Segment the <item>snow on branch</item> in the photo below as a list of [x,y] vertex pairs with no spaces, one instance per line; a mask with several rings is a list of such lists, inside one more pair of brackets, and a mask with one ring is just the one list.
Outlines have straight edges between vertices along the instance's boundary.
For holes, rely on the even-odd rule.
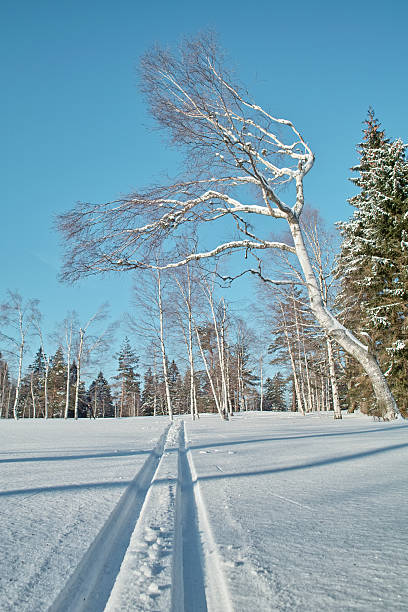
[[[212,222],[227,215],[259,214],[279,218],[285,215],[278,209],[264,205],[244,203],[227,193],[228,189],[245,182],[246,178],[238,177],[183,182],[167,187],[161,187],[144,194],[134,194],[128,198],[100,205],[82,204],[59,218],[59,228],[71,245],[63,273],[63,279],[75,281],[78,276],[125,268],[176,267],[182,264],[177,260],[162,266],[150,265],[152,253],[158,250],[169,253],[177,242],[185,242],[185,238],[193,234],[198,226],[205,222]],[[284,243],[267,241],[251,234],[254,240],[237,240],[226,242],[208,251],[187,254],[182,258],[183,262],[214,256],[233,249],[254,249],[277,248],[293,253],[293,247]],[[245,229],[240,228],[244,237],[249,235]],[[204,187],[210,187],[201,192]]]
[[[195,164],[198,158],[215,167],[239,168],[265,190],[272,202],[289,213],[276,195],[275,188],[283,183],[302,178],[313,167],[314,156],[309,146],[291,121],[273,116],[261,107],[249,101],[232,82],[226,71],[222,69],[218,60],[219,52],[211,38],[202,37],[185,43],[179,55],[158,49],[145,55],[142,62],[142,85],[152,113],[159,123],[169,129],[173,143],[187,146]],[[281,163],[284,158],[293,161],[289,166]]]
[[[186,180],[154,189],[101,205],[81,204],[58,219],[58,226],[64,237],[65,244],[69,244],[62,277],[71,281],[83,276],[106,271],[155,266],[153,254],[159,251],[166,259],[165,266],[179,266],[179,259],[172,257],[179,242],[196,233],[203,223],[214,223],[228,216],[234,219],[231,238],[193,253],[185,253],[180,260],[185,262],[217,255],[235,249],[279,248],[288,252],[293,252],[288,244],[267,242],[272,228],[261,237],[254,232],[249,233],[245,215],[256,215],[291,221],[299,218],[303,208],[303,178],[313,165],[314,156],[306,141],[291,121],[276,117],[248,99],[234,83],[219,61],[220,53],[210,36],[184,42],[178,54],[157,48],[145,55],[141,63],[142,88],[154,117],[171,132],[173,143],[184,147],[186,152]],[[280,186],[292,182],[296,184],[296,201],[291,204],[284,202],[278,193]],[[214,229],[213,236],[216,242],[218,231]],[[236,240],[236,230],[240,235]]]

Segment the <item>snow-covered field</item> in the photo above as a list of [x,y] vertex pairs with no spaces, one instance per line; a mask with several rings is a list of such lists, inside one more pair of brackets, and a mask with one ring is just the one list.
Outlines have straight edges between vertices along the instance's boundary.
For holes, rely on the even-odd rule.
[[408,481],[408,424],[402,421],[386,425],[356,414],[337,422],[325,414],[304,416],[290,414],[244,413],[225,423],[208,414],[195,423],[177,418],[171,426],[165,417],[68,422],[64,421],[0,421],[0,611],[90,611],[153,610],[166,612],[280,610],[408,610],[408,531],[406,524]]

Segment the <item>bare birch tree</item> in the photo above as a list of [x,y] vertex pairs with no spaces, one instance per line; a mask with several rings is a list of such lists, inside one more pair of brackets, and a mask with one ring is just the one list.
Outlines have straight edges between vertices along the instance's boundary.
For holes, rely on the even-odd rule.
[[[105,303],[92,315],[84,325],[80,327],[77,333],[77,339],[76,343],[77,347],[76,358],[77,373],[76,377],[74,403],[74,418],[78,420],[79,392],[81,381],[81,374],[83,362],[89,360],[92,352],[98,349],[100,350],[106,347],[108,342],[112,327],[105,328],[100,334],[88,337],[86,335],[91,325],[105,319],[107,315],[107,304]],[[66,394],[68,398],[69,388]]]
[[[135,305],[140,308],[143,314],[141,318],[129,317],[129,327],[135,333],[148,339],[158,347],[161,357],[165,396],[165,401],[169,418],[173,421],[173,408],[169,382],[167,349],[165,323],[165,302],[163,277],[160,267],[149,271],[144,280],[142,292],[139,288],[135,288],[134,299]],[[157,253],[155,257],[157,261]]]
[[[178,274],[174,273],[173,277],[176,283],[183,302],[184,309],[178,303],[176,308],[177,312],[176,316],[179,322],[186,345],[188,357],[190,380],[189,398],[190,402],[190,413],[193,421],[199,417],[197,403],[197,396],[195,380],[194,345],[193,341],[194,335],[193,308],[194,299],[193,292],[193,284],[196,279],[192,275],[191,265],[189,263],[181,269],[184,273],[182,276],[179,269]],[[186,315],[183,318],[183,309]]]
[[[170,131],[173,143],[185,147],[188,155],[186,163],[190,170],[189,179],[102,205],[83,204],[59,218],[59,226],[65,238],[67,254],[63,277],[70,280],[105,271],[157,267],[152,248],[160,247],[164,256],[159,265],[163,268],[173,268],[194,260],[200,260],[240,250],[246,255],[268,249],[277,249],[293,254],[298,258],[313,314],[327,334],[337,342],[360,363],[370,379],[379,405],[385,418],[394,418],[399,411],[375,357],[365,345],[338,321],[323,302],[318,283],[309,257],[300,223],[304,204],[304,179],[313,167],[315,159],[313,151],[295,125],[288,119],[275,116],[251,100],[244,90],[235,84],[221,63],[221,54],[211,37],[203,36],[185,42],[176,53],[156,48],[143,57],[141,67],[142,86],[152,114],[162,126]],[[166,248],[182,235],[207,222],[214,224],[229,217],[234,234],[228,240],[216,240],[220,236],[215,229],[212,234],[216,243],[210,247],[185,253],[183,258],[173,257]],[[271,220],[286,220],[291,236],[291,242],[269,240]],[[265,220],[258,229],[249,225],[248,218],[259,218]],[[291,202],[282,199],[280,187],[293,185],[286,192]],[[286,281],[280,279],[270,279],[279,284]],[[258,267],[246,270],[259,273]]]
[[74,348],[73,344],[74,340],[74,327],[79,327],[77,320],[77,314],[73,311],[68,314],[63,323],[63,332],[65,349],[66,365],[66,377],[65,400],[64,418],[67,419],[69,412],[70,391],[71,379],[72,353]]
[[[47,419],[49,415],[48,414],[48,383],[50,367],[50,355],[45,352],[45,346],[44,337],[42,329],[42,319],[41,314],[36,308],[33,318],[33,325],[36,330],[38,336],[40,341],[40,349],[41,349],[44,361],[44,418]],[[33,413],[34,419],[36,415],[35,404],[35,400],[33,391],[32,389]],[[31,378],[31,388],[33,381],[33,375]]]
[[18,419],[18,407],[21,384],[22,380],[23,362],[26,348],[27,338],[38,310],[38,300],[31,300],[25,301],[17,291],[8,291],[8,300],[0,305],[0,313],[5,331],[0,333],[1,338],[5,340],[11,347],[11,353],[17,360],[17,377],[13,407],[13,413],[14,419]]

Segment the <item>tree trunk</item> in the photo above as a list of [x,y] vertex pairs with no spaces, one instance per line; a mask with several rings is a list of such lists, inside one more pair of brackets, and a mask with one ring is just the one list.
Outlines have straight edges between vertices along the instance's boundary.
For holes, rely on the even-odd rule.
[[307,402],[305,392],[305,378],[303,372],[302,360],[301,349],[301,343],[299,326],[297,312],[297,307],[293,296],[293,304],[295,319],[297,341],[299,372],[299,385],[303,403],[305,413],[310,411],[310,407]]
[[67,419],[68,417],[69,405],[70,383],[70,345],[68,350],[67,357],[67,373],[66,390],[65,407],[64,418]]
[[189,310],[188,333],[188,351],[190,371],[190,411],[192,420],[195,420],[197,417],[197,404],[196,400],[195,379],[194,357],[193,354],[193,339],[192,326],[191,313]]
[[260,360],[260,411],[263,411],[263,399],[264,395],[263,384],[263,359],[261,355]]
[[[2,374],[2,390],[1,394],[0,413],[0,418],[4,417],[3,416],[3,411],[5,403],[6,390],[6,386],[8,370],[8,364],[4,362],[4,366]],[[7,416],[8,418],[8,413]]]
[[160,344],[162,355],[163,372],[165,387],[166,398],[168,413],[170,420],[173,420],[173,412],[171,400],[169,383],[168,374],[166,353],[164,339],[163,309],[162,302],[161,282],[161,278],[160,271],[157,271],[157,279],[158,301],[159,311],[160,333]]
[[289,222],[297,256],[305,277],[311,310],[325,332],[339,344],[342,348],[356,359],[366,372],[371,382],[377,401],[378,406],[383,412],[383,418],[387,420],[394,419],[399,414],[399,410],[382,372],[374,355],[369,352],[368,347],[362,343],[333,316],[323,304],[321,296],[313,270],[307,253],[299,223],[293,220]]
[[211,310],[215,333],[216,337],[218,357],[219,361],[221,380],[221,397],[222,411],[224,418],[228,419],[228,402],[225,372],[224,352],[223,341],[225,314],[225,304],[223,304],[223,318],[221,331],[219,328],[215,312],[213,297],[211,290],[207,288],[206,294]]
[[[48,418],[48,378],[49,376],[50,360],[48,356],[47,358],[45,358],[46,367],[44,377],[44,400],[45,418]],[[44,355],[44,350],[43,353]]]
[[77,376],[75,392],[74,415],[75,420],[79,419],[78,418],[78,414],[79,392],[80,381],[81,369],[81,361],[83,348],[84,330],[80,327],[80,340],[78,352],[77,363]]
[[34,372],[31,373],[30,387],[32,400],[33,412],[33,418],[36,418],[36,403],[34,390],[33,383],[34,376]]
[[15,396],[13,408],[13,415],[15,420],[19,419],[18,418],[18,405],[19,395],[21,384],[22,372],[22,368],[24,349],[24,337],[20,345],[19,356],[18,372],[18,376],[16,386]]
[[327,347],[329,367],[329,373],[332,392],[333,405],[334,411],[334,419],[342,419],[341,409],[339,399],[338,389],[336,376],[335,369],[335,365],[332,344],[331,338],[327,337]]
[[307,385],[308,397],[308,402],[309,412],[313,412],[313,403],[311,386],[310,375],[307,356],[306,354],[304,338],[304,333],[302,333],[302,341],[303,355],[305,367],[306,381]]
[[305,412],[302,402],[300,387],[297,373],[296,368],[295,360],[287,328],[287,323],[282,304],[280,304],[280,307],[282,314],[284,326],[284,332],[288,348],[289,355],[292,369],[296,400],[297,401],[298,411],[304,416]]
[[217,410],[221,418],[223,418],[223,414],[220,405],[217,394],[214,384],[208,365],[204,352],[198,330],[199,329],[195,328],[197,339],[198,344],[203,361],[206,371],[210,384]]

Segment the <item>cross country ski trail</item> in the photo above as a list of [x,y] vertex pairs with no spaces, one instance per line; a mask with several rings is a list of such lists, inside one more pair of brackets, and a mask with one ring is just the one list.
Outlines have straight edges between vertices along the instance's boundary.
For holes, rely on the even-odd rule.
[[184,421],[179,420],[168,427],[89,548],[74,573],[50,608],[48,612],[156,611],[187,612],[229,612],[233,609],[218,552],[212,534],[205,506],[202,501],[191,455],[186,445]]
[[165,417],[61,423],[56,421],[0,422],[0,610],[71,612],[133,611],[178,612],[226,612],[248,610],[355,610],[383,612],[406,610],[408,599],[407,563],[408,537],[401,515],[407,496],[408,426],[403,421],[390,424],[376,423],[355,414],[333,423],[331,415],[237,414],[228,423],[208,414],[195,421],[177,419],[170,425]]
[[94,540],[57,598],[49,609],[50,612],[59,611],[69,612],[92,611],[103,610],[120,568],[134,526],[139,516],[142,505],[161,457],[169,428],[168,426],[136,475],[123,494],[99,533]]

